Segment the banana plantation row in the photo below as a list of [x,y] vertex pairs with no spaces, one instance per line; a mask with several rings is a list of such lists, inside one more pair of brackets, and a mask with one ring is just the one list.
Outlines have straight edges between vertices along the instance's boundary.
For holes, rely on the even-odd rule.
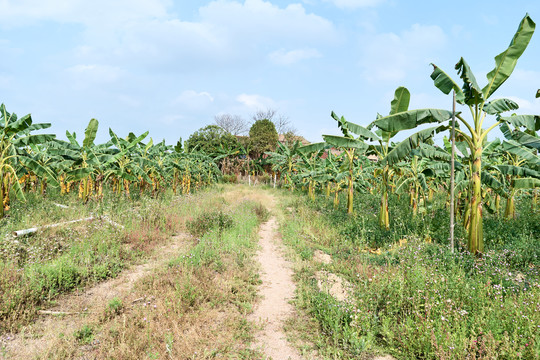
[[[444,147],[434,146],[433,135],[447,131],[455,124],[457,156],[453,164],[456,170],[456,180],[454,190],[457,194],[458,205],[456,210],[468,232],[468,251],[479,256],[484,250],[482,218],[483,210],[498,211],[501,197],[506,199],[505,217],[515,218],[515,196],[518,191],[530,190],[536,201],[537,193],[536,188],[540,185],[539,158],[540,140],[537,133],[540,128],[540,117],[536,115],[518,115],[509,113],[519,108],[517,103],[507,98],[493,98],[493,94],[508,79],[529,43],[535,29],[535,24],[527,14],[522,20],[508,48],[495,57],[495,68],[487,74],[487,82],[482,88],[478,83],[467,62],[462,57],[455,66],[461,82],[461,86],[445,72],[434,64],[431,76],[435,86],[445,94],[454,93],[454,100],[465,109],[463,113],[439,109],[409,110],[410,92],[404,87],[397,88],[388,116],[378,115],[366,128],[331,113],[344,136],[324,135],[324,142],[309,145],[299,149],[305,169],[303,177],[311,197],[317,183],[326,183],[327,193],[332,186],[337,193],[343,187],[347,186],[348,200],[347,204],[348,212],[352,213],[355,188],[371,191],[377,188],[381,196],[379,219],[380,226],[389,229],[388,192],[393,191],[400,193],[409,192],[412,211],[416,213],[419,205],[424,204],[436,190],[450,193],[451,146],[445,137]],[[289,185],[293,186],[296,181],[293,175],[292,152],[282,151],[281,155],[275,154]],[[322,164],[318,154],[329,148],[340,150],[342,159],[334,159],[331,150]],[[506,139],[488,142],[487,135],[498,126]],[[400,132],[417,131],[400,142],[394,140]],[[373,165],[361,160],[368,154],[376,155],[377,162]],[[540,89],[535,96],[540,96]]]
[[[347,195],[347,212],[353,213],[353,199],[355,191],[380,193],[379,225],[388,230],[389,224],[388,193],[409,194],[412,213],[422,213],[435,192],[450,193],[451,144],[449,130],[455,118],[456,147],[455,174],[456,213],[468,231],[468,250],[475,255],[483,251],[482,211],[499,212],[501,199],[506,199],[505,218],[515,218],[515,198],[520,192],[537,198],[540,184],[540,139],[537,133],[540,128],[540,117],[536,115],[516,115],[510,113],[518,108],[518,103],[506,98],[493,98],[493,94],[508,79],[533,35],[535,24],[526,14],[507,49],[495,57],[495,68],[487,74],[487,84],[480,88],[467,62],[462,57],[455,66],[462,86],[434,64],[431,76],[435,86],[445,94],[454,93],[456,102],[463,107],[464,113],[438,109],[409,110],[410,92],[402,86],[396,90],[387,116],[379,115],[366,127],[351,122],[331,112],[343,136],[323,135],[324,142],[306,145],[278,143],[277,148],[255,159],[248,146],[236,149],[222,148],[219,153],[207,154],[196,149],[183,149],[181,141],[175,146],[144,141],[148,133],[137,136],[131,133],[124,139],[109,130],[110,140],[102,144],[95,144],[98,122],[93,118],[87,126],[82,144],[77,141],[75,133],[66,132],[67,141],[59,140],[53,135],[31,133],[50,127],[50,124],[34,124],[30,115],[19,118],[7,111],[4,105],[0,106],[1,138],[0,142],[1,216],[8,210],[12,195],[23,201],[27,191],[45,192],[47,186],[59,187],[62,194],[77,190],[82,202],[102,198],[104,185],[114,193],[128,195],[133,191],[149,191],[155,196],[164,186],[182,194],[217,181],[222,174],[241,173],[248,175],[271,172],[278,177],[281,185],[291,189],[304,187],[313,198],[317,189],[334,199],[335,206],[339,206],[339,194],[345,191]],[[504,135],[504,140],[488,141],[487,134],[498,127]],[[447,134],[441,147],[433,142],[434,134]]]

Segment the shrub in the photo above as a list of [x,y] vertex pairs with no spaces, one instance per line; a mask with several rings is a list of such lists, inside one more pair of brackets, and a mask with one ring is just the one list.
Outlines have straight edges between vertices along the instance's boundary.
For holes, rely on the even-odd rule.
[[213,211],[205,212],[200,215],[195,219],[187,222],[187,228],[190,233],[195,236],[200,237],[209,231],[217,228],[220,233],[225,229],[230,228],[234,222],[231,216],[223,211],[219,210],[220,211]]

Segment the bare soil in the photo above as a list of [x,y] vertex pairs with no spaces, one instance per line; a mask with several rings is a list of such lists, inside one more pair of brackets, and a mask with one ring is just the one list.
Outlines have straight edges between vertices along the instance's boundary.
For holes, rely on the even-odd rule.
[[275,217],[273,217],[261,226],[260,233],[260,243],[261,248],[257,255],[257,259],[261,266],[261,277],[262,283],[259,292],[262,298],[261,302],[257,304],[249,319],[259,323],[262,329],[256,336],[255,348],[260,349],[265,354],[266,359],[283,360],[288,359],[293,360],[302,359],[297,350],[289,345],[283,327],[286,319],[294,313],[294,307],[288,302],[294,297],[295,285],[292,279],[293,273],[290,263],[283,258],[281,247],[281,240],[277,235],[277,223]]

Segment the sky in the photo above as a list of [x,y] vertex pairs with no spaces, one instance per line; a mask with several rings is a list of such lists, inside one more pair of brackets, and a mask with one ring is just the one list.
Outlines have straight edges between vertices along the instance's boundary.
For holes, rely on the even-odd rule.
[[[528,12],[534,21],[540,22],[540,1],[493,1],[339,0],[217,0],[211,1],[141,0],[0,0],[0,103],[20,116],[31,113],[34,121],[53,123],[49,131],[65,139],[65,130],[76,131],[80,140],[91,117],[99,120],[98,142],[109,140],[108,128],[123,137],[132,132],[138,135],[148,130],[153,140],[174,144],[200,128],[213,123],[217,114],[239,115],[249,120],[257,110],[273,109],[288,117],[300,135],[313,142],[322,140],[321,134],[339,134],[337,124],[330,116],[331,110],[355,124],[367,125],[376,118],[377,113],[388,114],[395,89],[403,85],[411,91],[411,108],[451,108],[451,97],[441,93],[430,78],[432,62],[457,79],[454,66],[462,56],[467,60],[482,87],[486,82],[486,75],[494,66],[494,57],[507,48],[523,16]],[[509,97],[520,105],[519,113],[540,114],[540,99],[534,99],[540,85],[540,34],[535,34],[509,80],[496,92],[495,97]]]

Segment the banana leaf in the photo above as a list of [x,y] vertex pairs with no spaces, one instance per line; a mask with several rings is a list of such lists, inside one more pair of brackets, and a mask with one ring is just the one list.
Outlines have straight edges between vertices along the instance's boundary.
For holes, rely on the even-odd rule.
[[488,114],[493,115],[512,110],[516,110],[520,107],[517,103],[509,99],[503,98],[499,98],[501,99],[496,99],[490,102],[488,102],[484,105],[483,110]]
[[493,167],[500,169],[499,170],[500,172],[505,175],[509,175],[527,177],[531,177],[540,178],[540,173],[534,170],[523,167],[510,165],[497,165]]
[[443,93],[448,95],[453,89],[456,93],[456,102],[461,103],[459,104],[464,104],[465,96],[462,90],[458,84],[445,72],[433,63],[431,65],[435,68],[430,76],[433,81],[435,86],[440,89]]
[[484,97],[487,99],[506,81],[513,71],[517,63],[517,61],[527,47],[535,30],[535,24],[527,13],[520,23],[517,30],[509,46],[506,50],[495,57],[495,68],[487,74],[488,83],[482,90]]
[[517,189],[531,189],[540,187],[540,179],[536,178],[521,178],[519,179],[515,179],[514,182],[514,188]]
[[88,148],[92,146],[96,137],[97,132],[98,128],[98,120],[92,118],[87,126],[85,130],[85,137],[83,141],[83,147]]
[[299,146],[298,151],[302,154],[308,154],[320,151],[326,149],[330,147],[326,142],[320,142],[318,143],[314,143],[300,147]]
[[327,144],[329,144],[335,147],[344,148],[351,148],[358,149],[362,152],[366,150],[369,145],[360,140],[356,139],[339,136],[331,135],[323,135],[323,138]]
[[540,130],[540,116],[536,115],[512,115],[514,116],[503,117],[499,117],[500,121],[504,121],[510,123],[518,128],[523,126],[532,131],[536,131]]
[[463,85],[462,87],[465,98],[464,102],[468,105],[478,104],[484,99],[482,91],[477,83],[476,79],[469,66],[463,57],[461,58],[454,68],[458,71],[458,74],[463,81]]
[[431,138],[434,134],[447,129],[447,126],[440,126],[438,127],[434,127],[422,130],[410,136],[402,141],[391,150],[383,160],[382,158],[382,163],[388,163],[389,165],[393,165],[406,157],[410,154],[411,150],[416,148],[422,143]]
[[401,112],[407,111],[409,106],[410,100],[410,93],[408,89],[404,87],[398,87],[395,92],[394,98],[391,102],[391,108],[390,115],[392,115]]
[[449,119],[453,116],[451,111],[439,109],[418,109],[416,110],[411,110],[395,114],[380,118],[372,122],[372,126],[375,126],[384,131],[389,132],[395,132],[403,130],[413,129],[422,124],[431,123],[440,123]]

